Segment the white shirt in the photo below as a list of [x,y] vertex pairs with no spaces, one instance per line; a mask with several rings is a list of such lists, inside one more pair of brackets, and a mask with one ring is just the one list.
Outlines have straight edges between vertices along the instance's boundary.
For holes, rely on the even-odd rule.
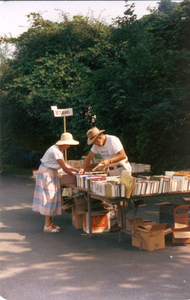
[[41,162],[46,166],[44,167],[55,169],[60,169],[61,167],[57,161],[57,159],[62,159],[63,161],[63,153],[60,151],[58,146],[57,145],[53,145],[47,150],[41,160]]
[[[93,145],[91,149],[92,152],[96,154],[99,153],[100,153],[103,159],[109,159],[115,157],[119,151],[121,151],[123,148],[123,146],[119,138],[115,136],[111,135],[106,135],[107,138],[106,141],[105,145],[101,146]],[[128,160],[127,156],[125,160]]]
[[[107,138],[104,146],[100,146],[94,145],[92,146],[91,151],[96,154],[99,153],[100,153],[103,159],[103,160],[112,158],[116,156],[118,152],[122,150],[123,148],[123,146],[119,138],[115,136],[110,135],[106,135]],[[128,157],[126,156],[127,157],[119,162],[110,164],[109,167],[119,166],[117,165],[119,164],[125,169],[130,172],[131,172],[131,166],[129,162],[126,163],[127,160],[128,162]]]

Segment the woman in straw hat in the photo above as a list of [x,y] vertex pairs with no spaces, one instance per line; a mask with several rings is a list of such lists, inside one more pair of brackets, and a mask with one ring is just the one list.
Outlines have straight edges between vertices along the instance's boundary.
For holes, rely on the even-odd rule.
[[33,211],[38,212],[46,217],[45,218],[44,233],[57,233],[60,231],[61,227],[55,225],[52,221],[52,217],[59,215],[61,215],[61,196],[60,179],[58,175],[58,169],[62,168],[64,172],[69,174],[74,177],[74,172],[78,172],[78,169],[69,166],[65,163],[63,155],[63,151],[68,149],[72,145],[77,145],[80,143],[78,141],[74,140],[72,134],[66,132],[62,134],[60,140],[56,142],[56,144],[50,147],[45,153],[41,160],[41,164],[38,171],[37,175],[35,188],[33,202]]

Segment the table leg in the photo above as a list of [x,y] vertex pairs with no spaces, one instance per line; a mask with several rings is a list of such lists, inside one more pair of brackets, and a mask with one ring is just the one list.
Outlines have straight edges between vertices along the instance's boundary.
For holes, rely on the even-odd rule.
[[135,205],[135,201],[133,201],[133,220],[134,224],[133,222],[134,226],[134,234],[133,235],[137,237],[139,239],[140,245],[140,250],[142,250],[142,241],[141,237],[136,234],[136,212],[137,210]]
[[120,209],[121,221],[121,229],[124,230],[126,229],[126,225],[125,210],[125,203],[122,201],[120,201],[119,205]]
[[133,207],[133,218],[134,230],[134,234],[136,234],[136,212],[135,201],[132,202],[133,204],[132,203]]
[[122,216],[123,222],[125,227],[121,229],[120,233],[119,234],[119,241],[121,241],[121,237],[122,233],[125,233],[130,235],[133,236],[137,237],[139,240],[140,246],[140,250],[142,250],[142,240],[140,236],[136,234],[136,209],[135,202],[134,200],[132,204],[133,206],[133,219],[134,229],[134,233],[126,229],[126,218],[124,223],[125,213],[125,208],[123,211],[123,218]]
[[87,196],[88,204],[88,216],[89,230],[89,238],[92,238],[92,224],[91,209],[91,198],[88,192]]

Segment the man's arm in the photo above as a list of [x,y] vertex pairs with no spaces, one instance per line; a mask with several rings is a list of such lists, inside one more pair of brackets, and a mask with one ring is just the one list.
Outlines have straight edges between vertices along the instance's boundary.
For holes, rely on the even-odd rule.
[[81,174],[83,174],[88,166],[93,157],[94,157],[95,153],[91,151],[89,153],[84,160],[83,165],[79,172]]
[[108,159],[105,160],[101,162],[101,168],[108,166],[109,164],[116,163],[122,160],[127,158],[127,156],[123,148],[122,150],[121,150],[117,153],[115,157]]
[[118,162],[127,158],[127,156],[124,149],[120,150],[116,155],[116,156],[110,159],[109,160],[109,164]]

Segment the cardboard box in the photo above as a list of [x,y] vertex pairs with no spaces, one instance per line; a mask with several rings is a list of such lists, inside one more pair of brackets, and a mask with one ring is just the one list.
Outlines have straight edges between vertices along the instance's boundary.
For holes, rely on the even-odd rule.
[[82,214],[78,214],[76,211],[76,207],[74,204],[72,207],[72,225],[77,229],[83,229],[83,216]]
[[[91,212],[92,224],[92,233],[110,232],[110,212],[106,210],[103,211],[93,211]],[[86,212],[83,216],[83,230],[88,233],[89,233],[88,213],[89,212]]]
[[80,169],[82,166],[81,160],[69,160],[68,159],[67,164],[78,169]]
[[[165,248],[165,237],[164,230],[167,224],[153,224],[151,225],[139,225],[136,229],[136,234],[140,236],[142,240],[142,249],[150,251],[152,251]],[[132,245],[140,248],[140,242],[138,238],[134,236],[132,236]]]
[[[144,220],[141,218],[137,218],[135,219],[136,223],[136,228],[139,226],[152,225],[157,224],[151,220]],[[130,225],[132,232],[134,232],[134,219],[128,219],[128,221]]]
[[175,244],[190,244],[190,226],[183,228],[172,228],[172,242]]
[[87,200],[83,197],[85,196],[77,196],[79,197],[74,197],[75,206],[76,208],[76,212],[79,214],[84,214],[87,209],[88,211],[88,205]]
[[75,182],[75,177],[69,174],[65,173],[64,174],[60,174],[60,184],[64,184],[62,185],[67,184],[74,184]]
[[160,205],[159,210],[159,222],[162,223],[167,223],[169,227],[176,228],[183,228],[188,226],[188,221],[189,205],[182,205],[170,203],[168,204],[166,204]]
[[[76,208],[76,212],[79,214],[85,214],[88,209],[88,203],[86,199],[85,200],[84,196],[78,196],[80,197],[75,197],[74,200]],[[95,200],[91,202],[91,209],[100,209],[98,210],[104,209],[105,205],[106,206],[105,202],[99,200]]]

